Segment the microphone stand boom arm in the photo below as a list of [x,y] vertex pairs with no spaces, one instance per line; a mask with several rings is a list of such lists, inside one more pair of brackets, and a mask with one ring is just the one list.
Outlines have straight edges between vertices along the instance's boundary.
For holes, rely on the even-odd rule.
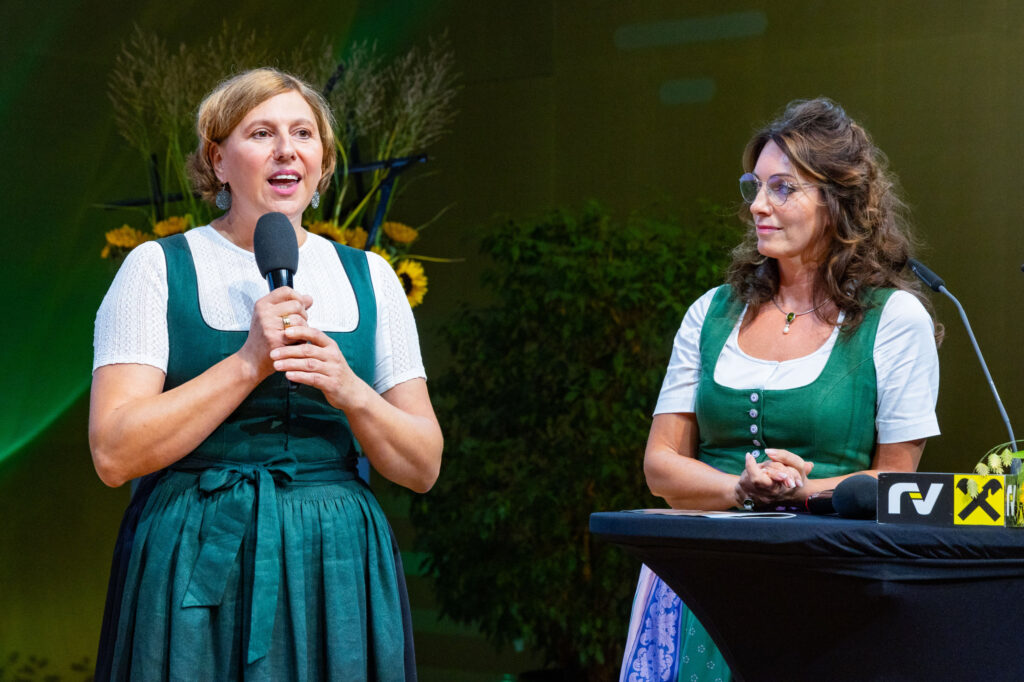
[[[933,290],[943,294],[953,301],[958,311],[996,402],[1000,414],[1009,434],[1009,446],[1012,452],[1018,452],[1015,438],[1009,418],[1006,412],[966,314],[958,299],[949,292],[942,279],[916,259],[909,259],[908,264],[914,274]],[[1018,465],[1014,461],[1014,470]]]
[[967,332],[968,336],[980,362],[983,371],[991,391],[995,398],[998,409],[1009,435],[1011,451],[1017,452],[1015,436],[1009,419],[976,339],[964,310],[958,299],[948,291],[944,285],[940,285],[938,291],[953,301],[959,313]]

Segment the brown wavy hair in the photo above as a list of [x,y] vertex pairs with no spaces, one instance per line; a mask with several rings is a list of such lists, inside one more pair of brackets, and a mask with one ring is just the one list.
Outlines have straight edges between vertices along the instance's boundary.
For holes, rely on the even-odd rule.
[[[838,310],[825,306],[815,314],[828,324],[836,324],[839,309],[845,313],[843,328],[850,332],[862,322],[866,308],[865,289],[896,288],[912,292],[932,315],[932,307],[906,266],[913,253],[913,241],[905,205],[898,195],[895,177],[889,172],[887,156],[875,146],[867,131],[850,118],[840,105],[825,97],[790,102],[781,115],[754,134],[743,153],[743,169],[751,173],[765,145],[774,141],[804,177],[819,188],[828,214],[823,235],[826,255],[818,269],[813,298],[816,304],[831,299]],[[745,318],[750,322],[779,289],[778,261],[758,253],[756,233],[752,230],[736,249],[726,278],[736,295],[747,303],[751,312]],[[936,339],[941,341],[942,327],[936,324]],[[744,222],[753,222],[745,206]]]
[[288,92],[298,92],[312,108],[323,150],[322,175],[317,188],[322,192],[329,186],[336,163],[336,149],[331,110],[325,99],[305,81],[290,74],[271,68],[258,68],[238,74],[220,83],[199,105],[196,120],[198,147],[188,158],[187,168],[192,186],[206,201],[213,203],[221,185],[214,171],[211,155],[213,145],[222,143],[250,111],[274,96]]

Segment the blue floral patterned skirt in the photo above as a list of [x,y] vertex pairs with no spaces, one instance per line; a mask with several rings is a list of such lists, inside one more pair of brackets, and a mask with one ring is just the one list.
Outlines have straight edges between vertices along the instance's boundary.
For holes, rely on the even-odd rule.
[[644,565],[641,570],[631,616],[628,638],[620,675],[620,682],[730,682],[732,677],[727,664],[708,633],[680,599],[656,574]]

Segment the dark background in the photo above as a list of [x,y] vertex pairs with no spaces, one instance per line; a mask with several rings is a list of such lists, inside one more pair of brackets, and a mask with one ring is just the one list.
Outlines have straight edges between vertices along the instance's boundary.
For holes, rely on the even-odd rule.
[[[135,24],[170,42],[201,43],[228,25],[265,31],[282,51],[309,34],[330,36],[339,52],[354,39],[375,38],[383,51],[402,51],[447,29],[463,78],[452,133],[430,150],[433,175],[409,186],[391,217],[417,226],[450,204],[453,208],[424,234],[417,252],[467,259],[464,263],[428,266],[430,292],[416,312],[428,373],[436,376],[448,361],[438,332],[455,309],[480,300],[473,288],[482,267],[476,243],[500,215],[522,216],[595,198],[620,214],[655,206],[686,212],[701,198],[734,207],[742,149],[751,132],[793,98],[826,95],[837,100],[874,135],[902,182],[923,246],[921,253],[966,307],[1012,420],[1024,427],[1024,367],[1020,359],[1022,263],[1021,202],[1024,102],[1024,4],[1010,0],[980,0],[973,3],[871,0],[858,3],[617,0],[312,1],[296,5],[241,3],[233,7],[197,1],[118,3],[14,0],[0,5],[0,186],[6,197],[0,222],[6,264],[0,424],[0,664],[10,651],[49,657],[52,670],[94,654],[110,554],[127,491],[105,489],[91,470],[86,433],[93,316],[114,271],[99,255],[104,233],[131,218],[94,207],[96,203],[148,193],[145,167],[116,131],[105,85],[115,57]],[[928,444],[921,470],[966,472],[989,447],[1007,438],[952,303],[939,296],[935,309],[947,327],[938,410],[943,435]],[[530,652],[483,653],[473,632],[438,620],[425,585],[411,578],[425,678],[485,680],[532,666]],[[403,535],[403,502],[384,500]]]

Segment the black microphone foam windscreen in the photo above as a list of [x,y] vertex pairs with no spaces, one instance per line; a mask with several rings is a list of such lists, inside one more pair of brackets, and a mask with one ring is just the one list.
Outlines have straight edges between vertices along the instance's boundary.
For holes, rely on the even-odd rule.
[[838,515],[845,518],[866,519],[872,519],[876,517],[877,505],[878,483],[877,479],[867,474],[859,474],[845,479],[836,486],[832,498],[832,503]]
[[940,288],[944,286],[944,280],[918,260],[910,258],[907,262],[912,271],[919,279],[936,292],[940,292]]
[[298,261],[298,246],[294,228],[287,217],[283,214],[278,212],[271,212],[260,217],[257,222],[254,235],[254,251],[257,264],[262,276],[266,277],[271,272],[281,270],[287,270],[293,274],[297,269]]

